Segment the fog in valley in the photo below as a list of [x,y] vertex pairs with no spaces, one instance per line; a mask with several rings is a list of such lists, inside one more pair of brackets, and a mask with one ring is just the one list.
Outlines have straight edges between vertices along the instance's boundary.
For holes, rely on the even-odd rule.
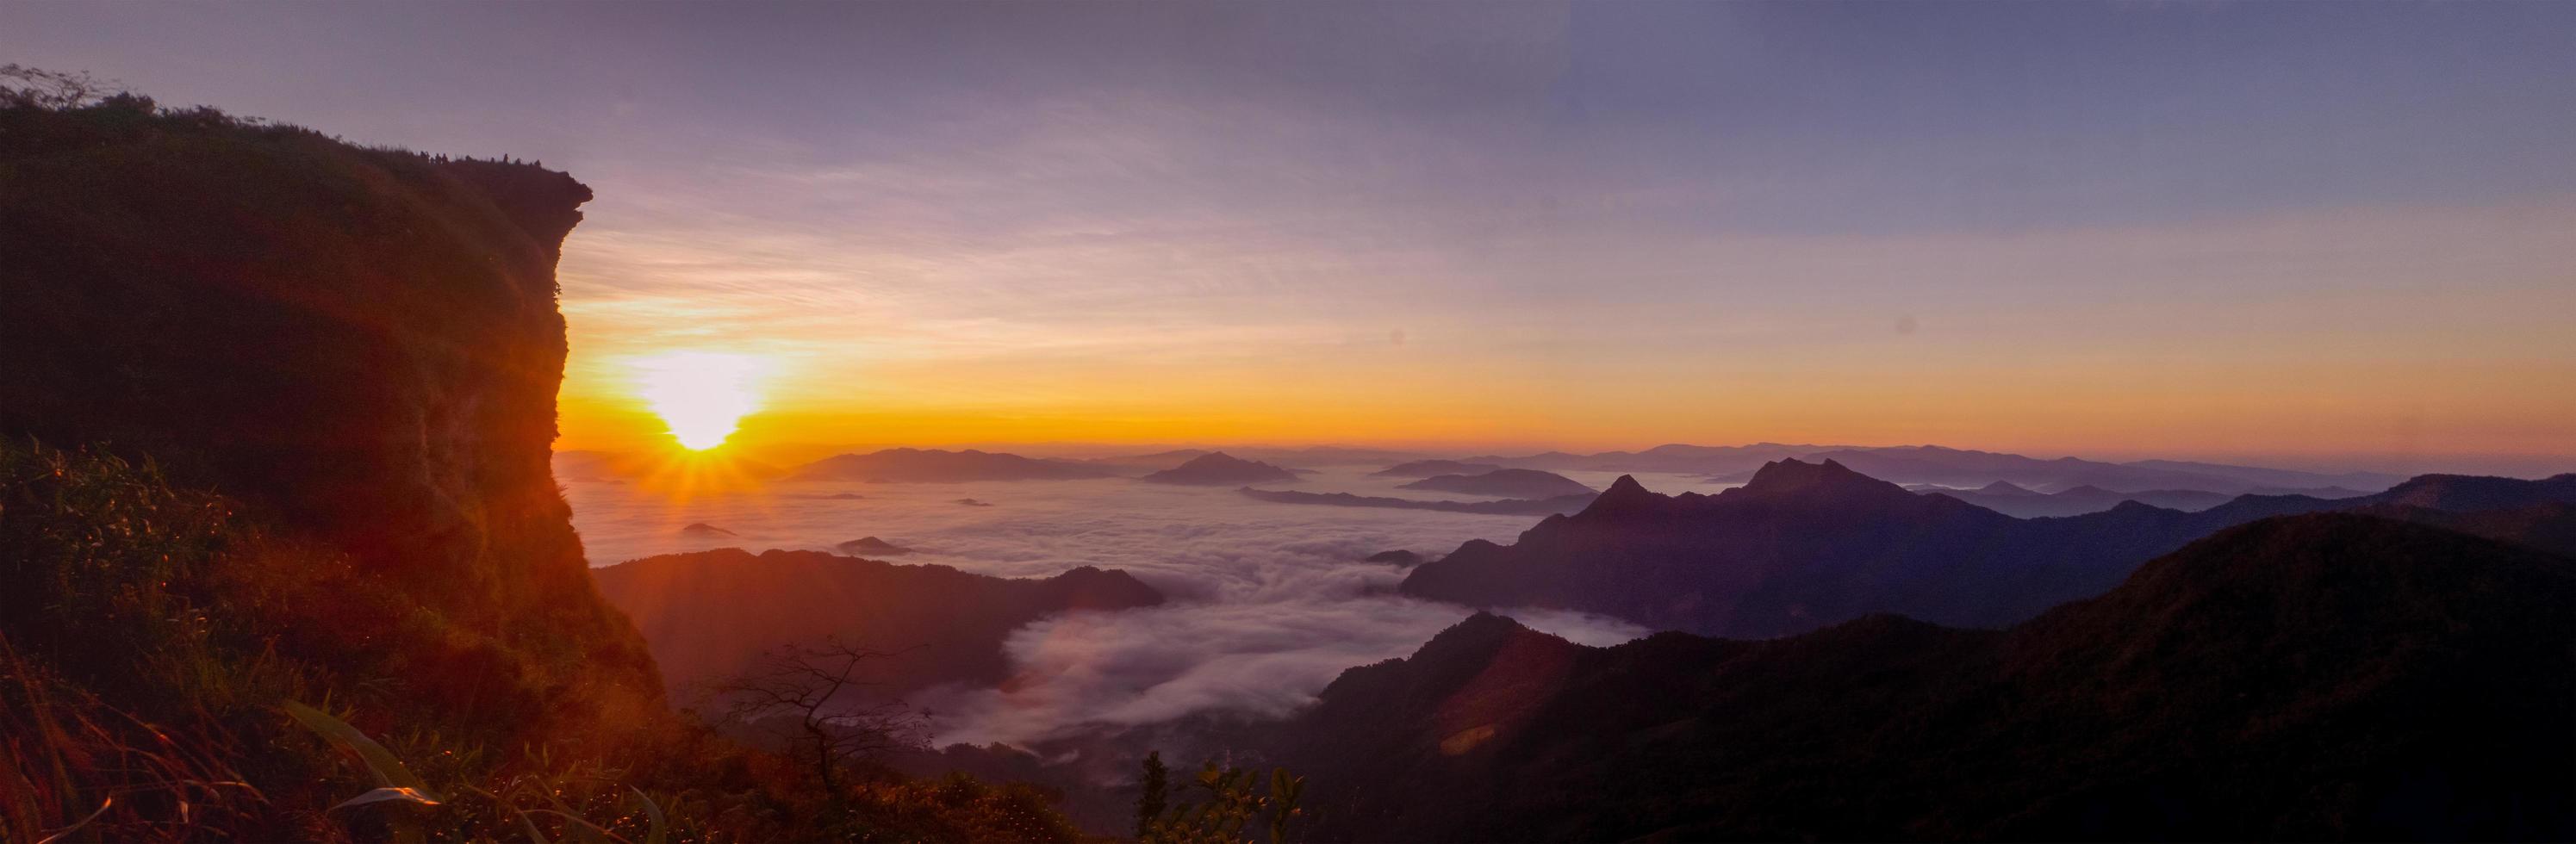
[[[1163,607],[1054,616],[1016,631],[1006,643],[1014,678],[1002,689],[935,688],[906,701],[931,712],[939,743],[1022,743],[1074,735],[1096,727],[1142,726],[1205,713],[1270,717],[1290,714],[1347,668],[1409,654],[1434,634],[1471,614],[1471,609],[1392,594],[1405,569],[1364,558],[1398,548],[1438,557],[1471,538],[1508,543],[1540,517],[1262,502],[1225,487],[1169,486],[1113,477],[1093,480],[938,483],[779,482],[742,490],[681,496],[616,481],[567,481],[564,488],[593,565],[608,565],[649,555],[719,548],[824,550],[869,535],[915,551],[886,559],[903,565],[936,564],[997,576],[1043,578],[1083,565],[1126,570],[1171,599]],[[1430,500],[1483,500],[1475,496],[1399,489],[1409,478],[1369,477],[1372,466],[1336,466],[1261,488]],[[1533,627],[1585,644],[1610,645],[1645,635],[1645,629],[1603,616],[1525,609],[1506,613]],[[1640,479],[1657,490],[1713,492],[1728,487],[1688,475],[1645,475]],[[1618,473],[1567,472],[1567,477],[1604,488]],[[697,523],[733,534],[684,530]],[[915,643],[877,642],[890,650]]]

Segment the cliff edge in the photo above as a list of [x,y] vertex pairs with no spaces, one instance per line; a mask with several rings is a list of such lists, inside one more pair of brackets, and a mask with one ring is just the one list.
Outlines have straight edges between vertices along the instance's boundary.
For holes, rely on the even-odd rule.
[[[508,161],[462,161],[355,146],[306,130],[114,100],[79,109],[0,108],[0,309],[0,438],[154,463],[174,487],[216,493],[267,536],[344,564],[337,609],[307,606],[278,642],[362,682],[392,681],[425,712],[512,725],[659,711],[662,691],[640,636],[596,595],[548,463],[566,344],[553,268],[591,190],[566,174]],[[363,644],[307,630],[316,624],[353,630]]]

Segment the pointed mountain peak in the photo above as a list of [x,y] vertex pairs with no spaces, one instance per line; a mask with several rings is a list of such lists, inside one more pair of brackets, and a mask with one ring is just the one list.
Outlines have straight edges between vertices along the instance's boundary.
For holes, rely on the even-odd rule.
[[1415,651],[1412,659],[1436,664],[1481,665],[1493,653],[1509,641],[1519,636],[1546,636],[1529,629],[1514,619],[1484,611],[1479,611],[1433,636]]
[[1666,496],[1649,491],[1630,475],[1622,475],[1600,494],[1582,511],[1582,515],[1595,515],[1614,512],[1631,512],[1643,509],[1650,509],[1667,500]]
[[2002,480],[1998,480],[1976,490],[1976,492],[1989,495],[2006,495],[2029,496],[2040,495],[2036,491]]

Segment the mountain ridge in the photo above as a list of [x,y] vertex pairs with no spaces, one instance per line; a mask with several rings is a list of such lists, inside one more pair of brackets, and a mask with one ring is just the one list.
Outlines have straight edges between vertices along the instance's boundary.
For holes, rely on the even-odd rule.
[[2576,742],[2576,664],[2564,642],[2576,641],[2576,559],[2366,514],[2321,513],[2265,519],[2228,529],[2147,563],[2108,594],[2063,605],[2004,631],[1952,629],[1893,615],[1868,615],[1793,637],[1753,642],[1666,632],[1610,648],[1583,648],[1483,612],[1435,636],[1410,656],[1344,671],[1309,711],[1267,738],[1267,754],[1314,778],[1319,840],[2086,839],[2117,835],[2163,838],[2559,838],[2576,831],[2565,748]]
[[1144,482],[1181,485],[1228,485],[1297,480],[1298,475],[1293,471],[1266,463],[1233,457],[1223,452],[1213,452],[1193,458],[1174,468],[1148,474],[1139,479]]
[[1746,485],[1712,494],[1655,494],[1625,475],[1578,514],[1544,518],[1508,546],[1477,541],[1411,571],[1399,589],[1407,595],[1483,607],[1537,606],[1597,612],[1659,629],[1754,638],[1794,633],[1873,613],[1893,612],[1953,626],[1992,627],[2016,622],[2055,604],[2095,594],[2117,584],[2135,565],[2226,527],[2270,516],[2440,498],[2492,502],[2522,498],[2576,500],[2576,477],[2566,481],[2463,480],[2427,475],[2375,496],[2352,499],[2244,495],[2203,511],[2185,512],[2126,502],[2104,511],[2057,518],[2017,519],[1940,494],[1915,494],[1830,460],[1812,464],[1792,458],[1765,464]]
[[1511,498],[1532,499],[1594,494],[1596,490],[1560,475],[1542,470],[1520,469],[1495,469],[1478,474],[1438,474],[1398,486],[1403,489],[1417,489]]
[[806,463],[787,472],[786,481],[870,481],[932,483],[987,481],[1073,480],[1116,477],[1117,473],[1109,468],[1068,461],[1029,458],[1014,454],[974,450],[949,451],[938,449],[891,448],[865,454],[843,454]]
[[811,643],[832,636],[875,650],[900,653],[879,667],[886,691],[898,693],[944,682],[998,685],[1010,676],[1001,644],[1009,632],[1047,615],[1071,611],[1124,609],[1160,605],[1165,597],[1122,570],[1078,567],[1048,578],[1004,578],[968,573],[942,564],[906,565],[815,551],[768,550],[755,554],[736,547],[658,555],[592,570],[601,595],[633,621],[658,658],[665,681],[674,689],[693,690],[747,668],[768,648]]

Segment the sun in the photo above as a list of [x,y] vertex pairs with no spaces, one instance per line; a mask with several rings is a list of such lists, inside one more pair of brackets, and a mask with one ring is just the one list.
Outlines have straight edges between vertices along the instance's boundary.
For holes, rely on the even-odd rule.
[[760,383],[770,368],[766,360],[752,355],[702,351],[671,351],[631,360],[639,396],[650,410],[663,421],[682,447],[699,452],[723,444],[737,429],[742,418],[759,409],[761,401]]

